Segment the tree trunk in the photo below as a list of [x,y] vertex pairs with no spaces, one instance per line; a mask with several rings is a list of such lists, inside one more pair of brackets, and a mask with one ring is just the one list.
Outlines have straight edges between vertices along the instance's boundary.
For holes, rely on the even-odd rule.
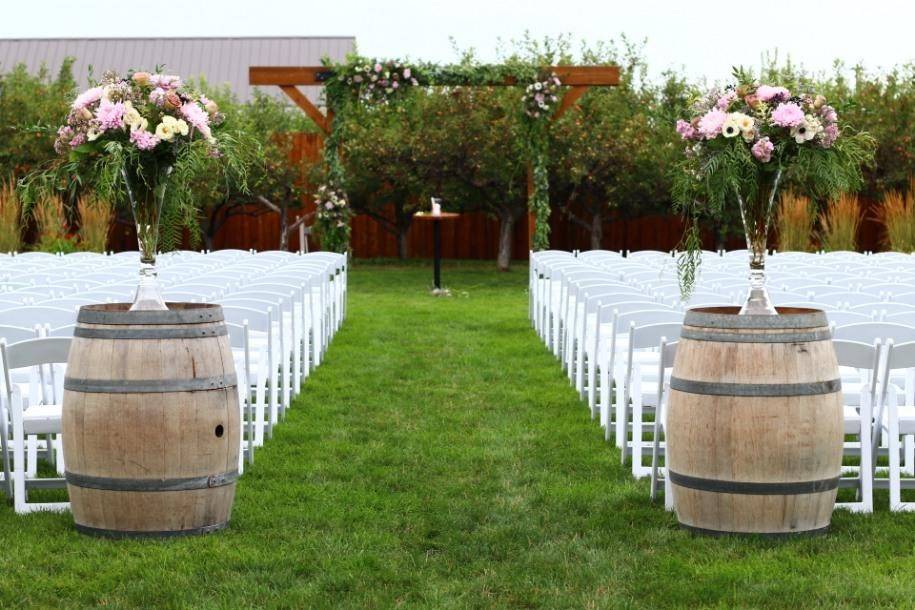
[[590,242],[590,248],[593,250],[601,250],[603,234],[603,219],[602,214],[595,212],[591,219]]
[[408,248],[407,236],[410,225],[398,227],[397,240],[398,258],[401,260],[407,260]]
[[285,251],[288,249],[288,235],[287,206],[283,203],[280,207],[280,230],[279,251]]
[[510,212],[503,212],[499,214],[500,221],[499,242],[497,260],[497,266],[500,271],[509,271],[513,246],[513,242],[515,218]]

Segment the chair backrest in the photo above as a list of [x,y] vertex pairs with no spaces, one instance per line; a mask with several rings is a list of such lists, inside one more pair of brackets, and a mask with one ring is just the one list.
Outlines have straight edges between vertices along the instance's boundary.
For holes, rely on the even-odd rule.
[[869,343],[876,339],[886,340],[891,338],[896,344],[915,341],[915,328],[901,324],[882,322],[867,322],[847,325],[837,327],[833,334],[835,339],[855,341]]
[[233,305],[222,305],[222,308],[225,321],[243,325],[247,323],[250,330],[254,331],[268,333],[268,338],[271,336],[273,312],[271,308],[265,311],[248,307],[237,306]]
[[[0,342],[0,366],[2,366],[4,387],[6,392],[7,404],[11,404],[13,387],[11,380],[11,370],[47,365],[63,364],[67,363],[71,340],[67,338],[36,338],[22,341],[8,345],[4,342]],[[57,388],[51,388],[56,400]],[[45,394],[44,382],[40,391]],[[53,368],[52,371],[52,386],[56,384],[53,381]]]
[[0,325],[0,340],[4,341],[8,344],[10,344],[31,339],[38,338],[39,334],[37,326],[30,328],[18,326]]
[[39,305],[29,305],[5,310],[0,313],[0,323],[7,325],[31,327],[37,324],[49,324],[53,327],[76,323],[77,307],[63,308]]
[[668,341],[673,341],[679,339],[682,325],[679,323],[666,322],[668,323],[654,323],[638,326],[634,323],[630,324],[629,331],[629,350],[642,349],[655,348],[661,343],[662,339]]

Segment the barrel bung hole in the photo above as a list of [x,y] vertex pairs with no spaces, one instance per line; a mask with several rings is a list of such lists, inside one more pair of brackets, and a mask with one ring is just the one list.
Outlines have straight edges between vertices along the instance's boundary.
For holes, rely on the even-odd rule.
[[224,429],[223,425],[220,424],[216,426],[215,431],[215,435],[218,439],[222,437],[224,433]]

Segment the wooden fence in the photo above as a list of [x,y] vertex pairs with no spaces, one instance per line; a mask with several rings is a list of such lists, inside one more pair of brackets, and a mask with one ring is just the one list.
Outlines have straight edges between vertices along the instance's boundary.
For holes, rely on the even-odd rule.
[[[680,241],[684,226],[680,217],[673,215],[655,215],[629,219],[611,215],[604,224],[602,247],[609,250],[674,249]],[[444,258],[479,259],[488,260],[497,258],[499,224],[496,219],[480,212],[471,212],[442,224],[443,254]],[[278,214],[268,213],[255,216],[234,216],[215,235],[214,247],[266,250],[277,248],[281,238]],[[357,215],[352,222],[351,244],[354,258],[396,257],[398,253],[396,237],[385,230],[379,222],[366,215]],[[590,249],[590,235],[585,229],[569,221],[554,211],[550,223],[551,227],[550,240],[552,249]],[[432,257],[432,228],[430,223],[412,223],[407,236],[407,254],[411,257]],[[319,158],[323,144],[322,136],[314,133],[300,133],[295,135],[291,162],[311,161]],[[881,227],[873,220],[873,205],[865,201],[864,221],[859,232],[859,250],[880,250]],[[527,217],[522,217],[515,226],[513,259],[527,259]],[[132,226],[118,226],[112,234],[111,246],[115,249],[136,248]],[[314,212],[314,204],[308,199],[303,209],[290,213],[288,223],[293,223],[300,215]],[[732,238],[725,244],[729,249],[746,247],[739,238]],[[299,247],[298,232],[289,236],[289,248],[296,251]],[[705,234],[705,247],[714,249],[715,243],[712,233]],[[320,245],[313,236],[309,241],[310,249],[318,249]]]

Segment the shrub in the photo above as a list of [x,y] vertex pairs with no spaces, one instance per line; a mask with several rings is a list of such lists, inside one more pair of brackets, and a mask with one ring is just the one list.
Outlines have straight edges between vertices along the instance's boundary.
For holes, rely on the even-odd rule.
[[0,252],[12,252],[19,251],[22,246],[22,234],[20,222],[21,207],[14,181],[11,179],[5,182],[0,182]]
[[104,252],[107,247],[109,230],[114,218],[115,206],[109,201],[101,199],[94,194],[86,194],[78,201],[78,209],[80,218],[79,239],[78,248],[83,251]]
[[780,199],[777,216],[778,247],[780,251],[809,251],[814,222],[816,218],[814,208],[809,198],[799,195],[792,191],[787,191]]
[[849,194],[843,194],[834,202],[829,205],[825,211],[819,214],[820,230],[819,238],[822,248],[827,251],[855,251],[857,244],[857,234],[863,215],[859,203],[857,195]]
[[877,220],[883,225],[886,232],[883,241],[883,245],[894,251],[907,252],[915,252],[915,179],[911,177],[908,192],[905,196],[898,190],[890,190],[884,193],[880,205],[877,209]]

